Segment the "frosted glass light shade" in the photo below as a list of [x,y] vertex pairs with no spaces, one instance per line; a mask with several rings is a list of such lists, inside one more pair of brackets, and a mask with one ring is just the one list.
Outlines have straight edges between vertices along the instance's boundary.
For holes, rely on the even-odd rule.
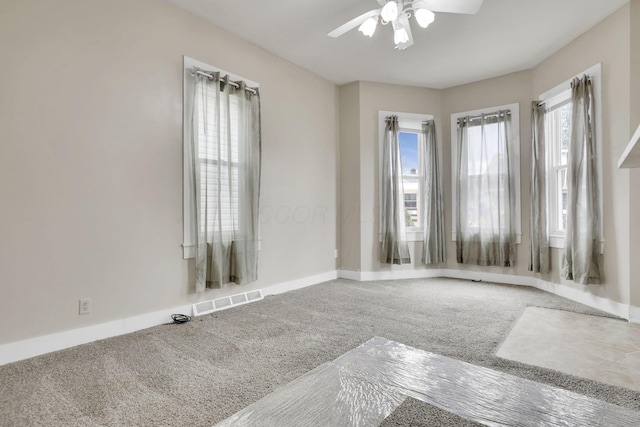
[[431,11],[427,9],[423,8],[419,8],[415,10],[415,18],[419,26],[423,28],[427,28],[429,24],[435,21],[435,14]]
[[367,20],[362,23],[358,29],[358,31],[362,32],[364,36],[372,37],[376,29],[377,25],[377,19],[372,18],[368,18]]
[[404,27],[400,27],[394,31],[394,42],[396,45],[408,42],[409,41],[409,37],[407,32],[405,28]]
[[384,6],[381,11],[381,15],[383,20],[389,22],[394,21],[398,16],[399,11],[398,8],[398,4],[394,1],[388,1]]

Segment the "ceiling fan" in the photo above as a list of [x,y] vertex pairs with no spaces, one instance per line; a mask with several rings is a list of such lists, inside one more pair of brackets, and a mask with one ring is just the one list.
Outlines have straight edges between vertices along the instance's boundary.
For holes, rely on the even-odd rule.
[[395,49],[404,50],[413,44],[413,39],[408,19],[413,16],[420,27],[425,28],[435,20],[435,12],[466,14],[476,14],[482,5],[483,0],[376,0],[381,7],[369,11],[351,20],[332,31],[327,35],[336,38],[358,26],[358,30],[368,37],[372,37],[379,21],[382,25],[391,23],[394,33],[394,39]]

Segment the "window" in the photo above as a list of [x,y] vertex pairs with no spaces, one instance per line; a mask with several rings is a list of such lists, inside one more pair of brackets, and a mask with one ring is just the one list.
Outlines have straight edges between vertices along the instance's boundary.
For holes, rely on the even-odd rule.
[[[568,198],[567,171],[568,149],[571,136],[572,107],[571,102],[571,78],[540,96],[538,100],[545,103],[545,115],[544,119],[546,152],[547,209],[549,242],[551,247],[564,248],[564,244],[567,216],[567,202]],[[596,143],[598,154],[599,195],[602,199],[601,129],[600,124],[601,86],[601,65],[599,64],[581,73],[577,77],[587,74],[591,77],[594,85],[596,136]]]
[[421,211],[419,202],[421,191],[421,176],[419,169],[418,134],[416,131],[402,130],[399,133],[400,155],[402,166],[404,197],[405,217],[405,225],[409,228],[420,228],[423,221],[420,215]]
[[[219,223],[223,232],[237,232],[240,226],[239,209],[241,203],[238,190],[239,186],[239,158],[243,155],[239,148],[240,102],[243,102],[240,97],[230,97],[229,108],[220,113],[229,120],[204,120],[208,110],[203,108],[203,98],[194,99],[194,80],[191,74],[194,67],[209,72],[218,72],[222,75],[229,75],[232,81],[244,80],[249,87],[258,87],[258,83],[252,82],[191,58],[184,57],[183,88],[183,147],[184,193],[183,222],[184,226],[183,257],[186,259],[195,257],[195,244],[194,240],[196,226],[192,220],[192,210],[194,205],[195,195],[189,184],[194,167],[190,164],[191,154],[191,119],[193,112],[198,119],[198,138],[203,142],[206,138],[220,135],[223,138],[230,136],[231,146],[221,146],[220,151],[210,148],[213,144],[201,144],[196,158],[200,164],[200,185],[201,197],[211,200],[219,198],[221,208],[219,214],[214,210],[206,209],[207,203],[201,203],[200,216],[206,218],[207,230],[199,230],[211,232],[215,223]],[[212,90],[201,95],[208,98],[209,103],[215,103],[216,92]],[[222,102],[221,109],[227,104]]]
[[[464,231],[474,233],[496,224],[496,218],[502,218],[505,208],[504,197],[504,189],[509,187],[507,181],[512,180],[515,191],[515,206],[513,206],[513,217],[516,242],[521,243],[520,173],[519,168],[520,161],[519,146],[519,104],[507,105],[453,114],[451,118],[452,164],[452,190],[453,194],[452,225],[452,240],[457,241],[457,208],[458,154],[460,149],[458,138],[458,121],[469,119],[466,128],[469,147],[463,153],[466,158],[460,159],[465,168],[465,192],[466,210],[462,216]],[[505,154],[499,142],[506,137],[506,133],[510,134],[508,151],[512,169],[509,175]],[[510,129],[505,129],[502,121],[497,119],[502,113],[511,115]],[[498,230],[502,227],[504,223],[499,223]],[[483,114],[486,120],[480,120]]]
[[545,141],[547,141],[548,157],[548,171],[547,176],[548,184],[548,207],[549,235],[563,236],[566,228],[567,202],[568,198],[567,175],[567,168],[568,150],[571,126],[571,112],[570,91],[568,90],[559,97],[556,103],[551,106],[545,115]]
[[[231,146],[222,145],[220,152],[214,149],[212,144],[202,144],[197,157],[201,167],[200,183],[203,194],[201,197],[212,200],[219,199],[222,206],[220,219],[216,218],[217,211],[206,209],[207,204],[202,202],[200,213],[202,217],[207,216],[207,221],[202,223],[203,232],[205,222],[210,233],[214,229],[214,221],[219,220],[222,230],[227,232],[238,231],[238,206],[239,202],[238,185],[238,164],[239,104],[237,98],[233,97],[230,100],[230,111],[223,111],[222,116],[228,116],[230,120],[219,122],[220,129],[216,128],[218,124],[215,120],[205,120],[204,116],[207,112],[203,105],[202,98],[196,98],[196,114],[202,118],[198,120],[198,131],[200,140],[220,135],[223,140],[230,136]],[[215,93],[208,93],[209,103],[215,102]],[[205,123],[211,124],[205,132]],[[221,102],[220,107],[226,109],[225,104]],[[214,185],[219,180],[222,185]],[[220,194],[217,193],[220,187]]]
[[381,151],[384,143],[384,122],[386,117],[393,115],[398,116],[400,130],[399,134],[400,156],[402,167],[406,232],[408,241],[421,241],[423,237],[423,217],[421,196],[424,173],[421,169],[424,154],[420,143],[422,139],[422,122],[432,120],[434,116],[420,114],[379,111],[379,145]]

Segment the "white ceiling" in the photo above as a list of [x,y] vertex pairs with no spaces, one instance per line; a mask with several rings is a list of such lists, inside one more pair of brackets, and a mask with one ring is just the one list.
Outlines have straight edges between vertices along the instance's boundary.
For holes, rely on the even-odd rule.
[[531,68],[615,11],[630,0],[485,0],[477,15],[466,15],[437,13],[435,22],[425,30],[411,22],[415,44],[404,51],[396,51],[393,47],[393,34],[389,25],[379,27],[372,38],[365,37],[355,29],[339,38],[330,38],[326,34],[347,21],[371,9],[379,7],[376,0],[290,0],[286,1],[252,0],[166,0],[250,42],[338,84],[361,80],[437,88],[445,88]]

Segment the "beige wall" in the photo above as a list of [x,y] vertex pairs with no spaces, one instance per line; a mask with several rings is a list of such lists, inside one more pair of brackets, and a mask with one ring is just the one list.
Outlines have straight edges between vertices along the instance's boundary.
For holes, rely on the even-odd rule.
[[339,217],[340,239],[339,269],[351,271],[360,271],[361,246],[360,241],[361,236],[360,225],[361,206],[360,201],[360,118],[360,82],[356,82],[340,87],[339,95],[340,103],[340,156],[339,160],[340,170],[340,213]]
[[561,251],[555,249],[552,254],[552,281],[559,283],[619,302],[629,303],[629,267],[630,263],[629,250],[630,245],[629,234],[629,171],[618,169],[617,162],[629,139],[630,119],[630,37],[629,4],[619,10],[533,69],[532,97],[536,97],[575,75],[600,62],[602,63],[602,89],[601,122],[603,155],[603,173],[604,237],[605,241],[604,264],[605,286],[595,286],[583,287],[559,278],[558,267],[560,263]]
[[[0,344],[159,310],[335,270],[337,191],[338,93],[335,85],[159,0],[3,0],[0,4],[0,185],[0,310],[5,320],[0,331]],[[258,283],[195,295],[192,262],[182,259],[182,59],[183,54],[261,83],[263,111],[262,244]],[[90,315],[78,316],[78,298],[90,297],[94,306]]]

